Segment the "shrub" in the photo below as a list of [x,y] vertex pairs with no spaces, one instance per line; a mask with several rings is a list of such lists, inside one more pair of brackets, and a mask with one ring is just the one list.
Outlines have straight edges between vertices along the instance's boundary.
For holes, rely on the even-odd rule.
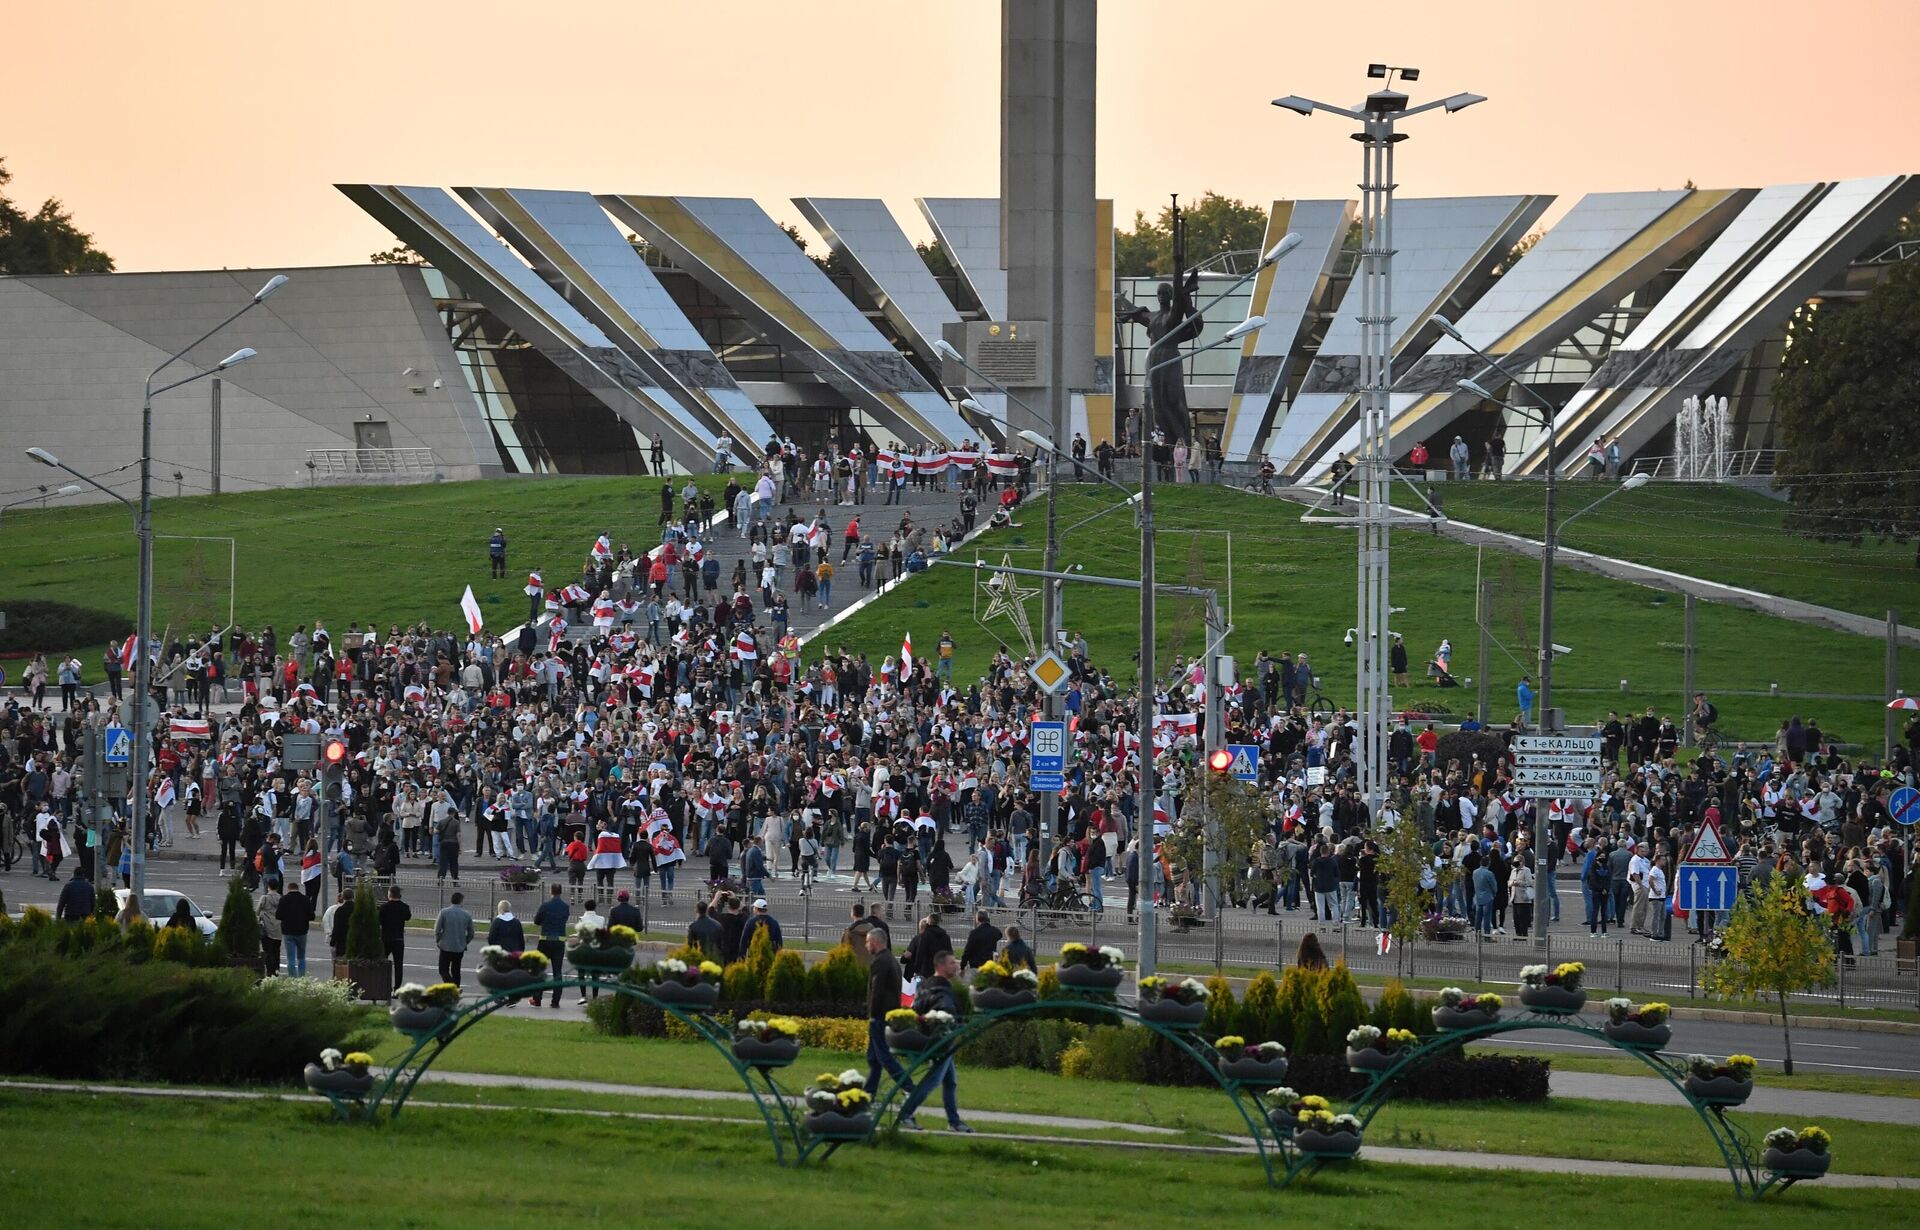
[[153,945],[152,956],[155,961],[169,961],[184,965],[194,964],[195,958],[195,936],[191,935],[185,927],[167,927],[160,932]]
[[757,977],[749,964],[743,960],[727,964],[723,972],[721,998],[730,1002],[750,1002],[760,998],[765,985],[763,977]]
[[[868,1028],[866,1020],[840,1016],[792,1017],[799,1026],[799,1040],[804,1048],[860,1053],[865,1051],[868,1040]],[[764,1010],[756,1010],[747,1015],[753,1019],[762,1020],[785,1014]]]
[[0,1044],[0,1071],[72,1079],[121,1078],[197,1084],[286,1083],[298,1080],[303,1064],[328,1046],[352,1050],[375,1042],[374,1018],[364,1009],[268,991],[242,970],[188,968],[169,960],[132,960],[124,946],[103,944],[86,954],[62,956],[51,943],[13,943],[0,950]]
[[807,973],[804,961],[799,952],[791,950],[783,950],[772,960],[764,988],[763,998],[775,1002],[789,1002],[804,999],[807,993]]
[[1091,1072],[1093,1060],[1092,1053],[1085,1039],[1081,1038],[1072,1042],[1062,1052],[1059,1059],[1059,1071],[1062,1076],[1071,1079],[1095,1079]]
[[1369,1010],[1346,964],[1342,961],[1321,975],[1318,997],[1322,1027],[1325,1031],[1325,1051],[1332,1053],[1344,1053],[1346,1035],[1354,1028],[1368,1021]]
[[867,986],[867,971],[849,945],[837,944],[822,959],[807,970],[807,986],[805,999],[864,1006]]
[[380,936],[378,910],[371,887],[363,883],[354,894],[343,956],[349,961],[364,960],[382,960],[385,956],[385,949]]
[[1024,1068],[1038,1071],[1059,1072],[1066,1051],[1087,1035],[1086,1027],[1072,1021],[1044,1018],[1028,1018],[1001,1022],[966,1043],[958,1054],[963,1065],[993,1068]]
[[1253,1041],[1281,1040],[1281,1016],[1279,984],[1270,973],[1262,971],[1249,982],[1242,1000],[1233,1032]]
[[[1049,965],[1041,968],[1038,972],[1037,995],[1038,999],[1049,999],[1058,997],[1060,990],[1056,966]],[[1920,877],[1916,877],[1917,882],[1920,882]]]
[[1388,979],[1384,984],[1380,998],[1373,1007],[1372,1023],[1383,1032],[1396,1028],[1417,1031],[1412,1023],[1419,1009],[1412,995],[1408,993],[1403,983],[1396,979]]
[[744,961],[751,973],[754,985],[759,988],[764,988],[774,962],[775,953],[769,930],[764,927],[757,928]]
[[1208,997],[1206,1018],[1202,1028],[1207,1037],[1217,1037],[1236,1033],[1239,1011],[1231,984],[1223,975],[1217,974],[1207,980]]
[[125,639],[133,630],[132,620],[122,614],[55,601],[10,599],[0,603],[8,616],[6,628],[0,630],[0,654],[30,653],[54,650],[78,644],[101,644]]
[[129,961],[142,962],[151,959],[156,939],[156,932],[151,923],[141,917],[129,922],[121,941],[122,950]]
[[1499,758],[1507,754],[1506,742],[1499,736],[1485,731],[1473,732],[1453,731],[1440,736],[1436,749],[1436,761],[1443,770],[1452,760],[1458,759],[1463,768],[1470,768],[1473,757],[1477,755],[1484,766],[1491,768]]
[[1285,969],[1279,984],[1279,1035],[1277,1039],[1287,1046],[1291,1054],[1324,1053],[1330,1049],[1325,1042],[1325,1033],[1319,1024],[1315,972],[1296,966]]
[[261,952],[261,929],[256,909],[251,895],[245,888],[244,877],[236,875],[229,879],[226,899],[223,905],[218,926],[218,937],[229,954],[241,959],[258,958]]

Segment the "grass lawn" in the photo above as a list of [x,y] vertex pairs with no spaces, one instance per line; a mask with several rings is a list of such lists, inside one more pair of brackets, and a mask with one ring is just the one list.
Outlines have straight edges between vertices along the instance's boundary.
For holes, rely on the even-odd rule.
[[[1573,523],[1560,537],[1565,546],[1882,619],[1890,607],[1911,616],[1920,610],[1920,574],[1911,545],[1867,539],[1858,545],[1815,541],[1786,531],[1787,504],[1732,486],[1659,482],[1619,495]],[[1544,487],[1538,482],[1446,483],[1441,488],[1447,514],[1484,527],[1538,539],[1543,531]],[[1560,516],[1582,509],[1609,488],[1593,482],[1569,482],[1560,486]],[[1401,487],[1395,501],[1410,507],[1417,501]]]
[[[1231,531],[1233,633],[1226,648],[1248,669],[1258,650],[1308,652],[1332,701],[1351,700],[1354,655],[1342,641],[1354,618],[1354,541],[1344,527],[1300,524],[1296,506],[1237,492],[1175,486],[1156,489],[1157,573],[1160,583],[1228,587],[1226,531]],[[1514,712],[1514,689],[1537,629],[1538,563],[1408,530],[1394,537],[1392,604],[1408,608],[1397,620],[1411,654],[1411,686],[1394,690],[1395,707],[1471,711],[1475,687],[1441,690],[1425,683],[1422,664],[1444,637],[1453,639],[1455,676],[1491,679],[1490,716],[1502,725]],[[1880,641],[1817,629],[1731,607],[1702,604],[1696,613],[1698,683],[1715,696],[1727,733],[1769,741],[1788,713],[1818,716],[1825,731],[1847,741],[1878,745],[1883,715],[1881,703],[1770,699],[1770,682],[1788,691],[1876,695],[1882,686],[1883,648]],[[1574,723],[1603,719],[1608,708],[1681,714],[1684,640],[1682,602],[1670,595],[1563,568],[1558,576],[1555,640],[1574,649],[1556,667],[1556,696]],[[914,633],[924,653],[947,627],[959,640],[955,678],[977,677],[1001,642],[1017,643],[1010,623],[977,624],[976,577],[944,565],[823,635],[825,643],[864,651],[874,660],[899,651],[902,630]],[[1112,491],[1074,488],[1059,497],[1063,563],[1097,575],[1139,577],[1139,543],[1131,512]],[[1139,640],[1136,593],[1067,584],[1064,626],[1086,638],[1095,658],[1131,681],[1128,663]],[[1204,646],[1199,602],[1161,596],[1155,661],[1166,671],[1176,655],[1196,656]],[[984,535],[966,554],[1037,568],[1044,543],[1044,509],[1037,501],[1026,510],[1023,527]],[[1498,642],[1487,665],[1479,662],[1474,613],[1476,567],[1497,584],[1489,623]],[[1902,653],[1903,679],[1920,689],[1920,650]]]
[[[1436,1195],[1488,1224],[1519,1225],[1545,1200],[1632,1220],[1659,1216],[1699,1227],[1751,1225],[1755,1214],[1719,1183],[1635,1180],[1630,1185],[1577,1175],[1445,1171],[1360,1163],[1322,1172],[1286,1193],[1267,1190],[1260,1168],[1247,1158],[1129,1151],[1062,1153],[1056,1145],[920,1137],[839,1152],[821,1168],[781,1169],[749,1128],[424,1108],[390,1129],[329,1125],[313,1107],[284,1104],[162,1103],[123,1098],[0,1092],[0,1141],[7,1145],[0,1185],[10,1227],[71,1226],[75,1205],[50,1194],[72,1191],[73,1157],[139,1151],[138,1198],[90,1201],[89,1226],[228,1226],[268,1208],[275,1226],[339,1225],[343,1213],[356,1224],[425,1227],[631,1217],[641,1208],[667,1225],[718,1226],[777,1217],[783,1226],[841,1228],[911,1217],[953,1221],[989,1209],[1009,1223],[1072,1228],[1140,1224],[1141,1210],[1177,1204],[1181,1222],[1252,1227],[1280,1215],[1346,1226],[1399,1228],[1430,1217]],[[1769,1224],[1785,1228],[1831,1224],[1834,1218],[1894,1225],[1912,1193],[1807,1186],[1767,1206]]]
[[[319,617],[338,636],[352,619],[385,630],[391,623],[426,620],[434,627],[459,627],[461,589],[471,583],[490,627],[514,627],[526,614],[525,573],[538,568],[551,588],[572,579],[601,531],[639,550],[657,543],[660,478],[611,477],[478,481],[391,487],[333,487],[155,499],[155,534],[235,537],[238,579],[233,588],[237,622],[252,630],[270,622],[283,638]],[[134,615],[138,558],[126,510],[116,503],[41,510],[14,509],[6,515],[7,566],[0,578],[0,611],[11,601],[42,599]],[[227,619],[230,574],[228,545],[156,538],[154,626],[201,633]],[[486,543],[496,525],[507,530],[509,574],[490,580]],[[98,682],[101,645],[76,645],[89,680]],[[705,475],[695,481],[719,495],[726,477]],[[687,478],[673,479],[676,498]]]
[[[1718,1151],[1694,1115],[1675,1095],[1672,1104],[1645,1105],[1585,1099],[1556,1099],[1544,1104],[1390,1104],[1374,1122],[1377,1142],[1447,1150],[1513,1152],[1584,1159],[1644,1161],[1649,1139],[1660,1140],[1660,1160],[1674,1164],[1719,1165]],[[594,1033],[587,1025],[494,1019],[465,1035],[435,1067],[450,1070],[690,1089],[738,1091],[740,1082],[718,1057],[702,1044],[656,1039],[614,1038]],[[1245,1135],[1244,1121],[1217,1089],[1160,1087],[1072,1079],[1024,1069],[991,1069],[963,1065],[960,1100],[964,1110],[989,1110],[1141,1124],[1183,1131]],[[1920,1128],[1835,1121],[1824,1124],[1837,1136],[1836,1170],[1854,1173],[1920,1176]],[[786,1084],[797,1090],[816,1070],[866,1066],[858,1054],[811,1050],[789,1072]],[[458,1089],[423,1081],[418,1096],[435,1101],[455,1100],[456,1093],[487,1102],[503,1091]],[[1757,1138],[1779,1123],[1749,1113],[1736,1116]],[[551,1091],[511,1091],[511,1104],[546,1103]],[[570,1093],[599,1109],[620,1108],[620,1101]],[[399,1037],[375,1053],[383,1061],[403,1050]],[[1000,1130],[1051,1132],[1057,1129],[1007,1126]],[[731,1115],[747,1113],[741,1106],[714,1111]]]

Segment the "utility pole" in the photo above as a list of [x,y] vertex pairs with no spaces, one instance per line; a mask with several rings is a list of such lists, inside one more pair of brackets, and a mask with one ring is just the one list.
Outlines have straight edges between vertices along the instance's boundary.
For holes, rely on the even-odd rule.
[[[1887,699],[1890,703],[1898,694],[1898,669],[1899,615],[1897,610],[1890,609],[1887,614],[1885,641],[1885,665],[1884,688]],[[1895,734],[1894,709],[1884,709],[1883,765],[1890,761]]]
[[1492,640],[1488,617],[1491,594],[1491,583],[1483,577],[1479,583],[1477,599],[1477,619],[1479,640],[1476,718],[1484,729],[1489,721],[1490,705],[1489,701]]
[[210,383],[210,410],[211,444],[210,465],[212,494],[220,494],[222,489],[221,480],[222,391],[223,381],[216,376]]
[[1683,726],[1684,746],[1695,747],[1698,735],[1693,719],[1692,699],[1696,690],[1696,597],[1690,592],[1684,596],[1683,639],[1683,704],[1686,708]]

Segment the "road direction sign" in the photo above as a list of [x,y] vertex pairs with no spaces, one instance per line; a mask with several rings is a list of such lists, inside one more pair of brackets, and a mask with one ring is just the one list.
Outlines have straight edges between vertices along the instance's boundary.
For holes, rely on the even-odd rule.
[[1894,792],[1889,801],[1889,810],[1894,820],[1903,825],[1911,826],[1920,820],[1920,791],[1910,787],[1902,787]]
[[1226,749],[1232,754],[1232,761],[1228,770],[1231,776],[1239,780],[1249,782],[1258,782],[1259,745],[1229,744]]
[[1032,723],[1029,746],[1030,787],[1035,793],[1063,790],[1067,743],[1065,722],[1060,721],[1041,721]]
[[1597,788],[1580,786],[1569,786],[1559,783],[1534,784],[1516,783],[1516,790],[1520,797],[1535,800],[1550,799],[1584,799],[1592,797]]
[[105,763],[113,765],[126,765],[130,763],[132,738],[130,729],[116,724],[107,726],[104,733],[103,758]]
[[1051,650],[1046,650],[1028,669],[1029,677],[1048,694],[1057,694],[1063,690],[1070,678],[1070,670],[1064,661]]
[[1675,876],[1677,907],[1682,910],[1726,911],[1732,909],[1738,892],[1738,868],[1729,863],[1710,863],[1682,862]]
[[1601,783],[1601,771],[1597,768],[1529,768],[1524,766],[1515,771],[1515,782],[1520,785],[1552,785],[1556,783],[1590,789],[1598,788]]
[[1517,767],[1543,768],[1548,767],[1599,768],[1599,757],[1580,754],[1571,755],[1540,753],[1521,753],[1516,755],[1515,762]]
[[1568,755],[1590,755],[1596,757],[1600,756],[1602,739],[1598,736],[1521,735],[1514,738],[1513,751],[1523,754],[1533,752]]
[[1690,849],[1683,859],[1681,864],[1702,863],[1724,864],[1732,862],[1732,858],[1717,824],[1709,818],[1704,822]]

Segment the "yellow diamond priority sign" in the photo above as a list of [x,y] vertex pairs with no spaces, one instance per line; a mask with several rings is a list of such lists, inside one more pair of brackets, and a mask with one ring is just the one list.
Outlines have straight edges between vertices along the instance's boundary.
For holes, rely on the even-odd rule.
[[1028,669],[1029,677],[1048,694],[1057,694],[1063,690],[1070,677],[1069,668],[1057,654],[1050,650],[1041,655]]

